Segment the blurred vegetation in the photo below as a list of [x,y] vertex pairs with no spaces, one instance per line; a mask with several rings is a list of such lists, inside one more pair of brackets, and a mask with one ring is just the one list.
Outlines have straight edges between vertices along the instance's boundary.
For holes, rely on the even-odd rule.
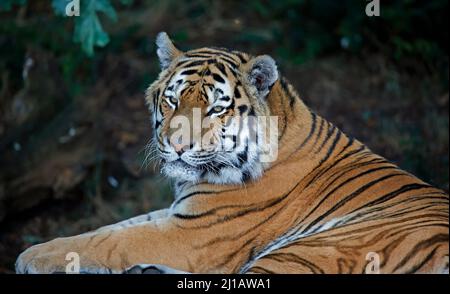
[[[75,95],[96,77],[95,64],[104,57],[105,51],[120,52],[127,36],[139,28],[128,20],[126,26],[119,24],[124,20],[117,16],[117,11],[127,17],[126,13],[142,8],[158,10],[162,3],[176,16],[181,14],[192,22],[202,24],[202,17],[211,17],[218,5],[222,6],[220,10],[230,10],[225,15],[232,15],[239,8],[236,20],[242,15],[256,24],[239,31],[228,43],[239,42],[250,43],[255,46],[272,43],[277,45],[276,52],[277,56],[290,63],[301,64],[320,56],[338,51],[346,51],[355,55],[367,51],[379,52],[405,67],[417,65],[418,60],[429,70],[437,68],[443,73],[448,71],[448,58],[443,58],[448,50],[447,18],[448,8],[448,0],[423,1],[419,0],[382,1],[381,6],[382,17],[367,17],[364,12],[367,1],[359,0],[287,0],[213,1],[201,0],[189,1],[180,5],[179,1],[97,0],[82,0],[80,17],[65,17],[65,7],[70,0],[0,0],[0,11],[2,17],[0,31],[1,52],[0,70],[16,66],[16,75],[21,72],[17,67],[21,65],[27,46],[38,46],[53,53],[60,59],[65,81],[69,84],[70,93]],[[182,27],[176,29],[173,36],[178,41],[185,41],[190,34]],[[148,51],[149,44],[141,44],[142,49]],[[107,47],[94,55],[95,47],[100,48]],[[12,44],[16,50],[9,50]],[[20,82],[20,77],[12,80]]]
[[65,17],[65,9],[70,0],[0,0],[0,272],[10,272],[17,252],[31,244],[58,236],[78,233],[149,210],[166,206],[171,200],[171,190],[166,180],[159,178],[152,164],[146,169],[143,163],[145,146],[151,135],[148,113],[143,98],[144,89],[156,78],[159,71],[153,39],[158,31],[166,31],[183,50],[203,46],[222,46],[257,54],[271,54],[277,61],[283,73],[296,87],[306,103],[347,132],[360,139],[376,152],[399,164],[404,169],[448,191],[448,16],[448,0],[381,1],[381,17],[368,17],[365,13],[366,0],[273,0],[223,1],[201,0],[184,1],[126,0],[80,0],[80,16]]

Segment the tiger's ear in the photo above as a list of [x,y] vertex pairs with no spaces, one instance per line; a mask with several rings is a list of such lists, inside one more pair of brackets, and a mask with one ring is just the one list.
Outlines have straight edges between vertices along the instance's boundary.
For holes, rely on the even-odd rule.
[[278,73],[277,66],[273,58],[267,55],[262,55],[256,57],[252,59],[245,65],[246,69],[245,70],[249,83],[253,85],[257,90],[258,97],[262,99],[265,98],[270,91],[271,86],[277,81],[279,76]]
[[173,60],[177,57],[183,53],[179,50],[178,50],[165,32],[159,32],[156,38],[157,52],[157,53],[160,63],[161,69],[164,70],[168,68]]

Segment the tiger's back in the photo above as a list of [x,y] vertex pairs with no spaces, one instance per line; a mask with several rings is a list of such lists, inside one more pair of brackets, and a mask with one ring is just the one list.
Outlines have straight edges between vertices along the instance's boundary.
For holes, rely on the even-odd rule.
[[[346,136],[333,126],[312,112],[310,112],[311,121],[308,135],[300,144],[306,151],[309,161],[315,161],[314,168],[298,181],[297,187],[291,192],[297,194],[295,200],[285,208],[299,208],[292,211],[295,220],[286,232],[273,242],[251,262],[245,266],[244,271],[264,273],[399,273],[429,272],[442,273],[448,272],[448,195],[404,171],[385,159],[371,152],[366,146],[355,140]],[[299,99],[290,86],[284,86],[283,90],[287,96],[294,96],[295,100]]]
[[[293,218],[285,232],[245,265],[241,272],[267,273],[448,273],[448,194],[429,185],[372,152],[360,143],[348,138],[343,139],[338,130],[328,139],[339,143],[329,143],[327,148],[318,152],[318,163],[307,176],[299,180],[292,192],[294,199],[285,205],[283,214],[289,215]],[[335,154],[325,163],[322,158],[329,156],[330,151]],[[321,136],[319,140],[328,140],[327,136]],[[288,220],[279,219],[280,224]]]

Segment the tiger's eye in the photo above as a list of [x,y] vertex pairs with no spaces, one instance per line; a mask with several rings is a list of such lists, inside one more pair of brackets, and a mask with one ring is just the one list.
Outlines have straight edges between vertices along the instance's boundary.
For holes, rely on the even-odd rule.
[[173,97],[170,97],[169,100],[173,105],[177,105],[177,99]]
[[224,107],[220,106],[216,106],[213,108],[213,112],[216,113],[218,113],[222,111],[223,111]]

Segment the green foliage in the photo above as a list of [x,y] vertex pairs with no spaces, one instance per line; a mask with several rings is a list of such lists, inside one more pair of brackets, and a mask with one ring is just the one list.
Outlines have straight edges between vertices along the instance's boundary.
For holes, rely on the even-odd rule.
[[[74,42],[80,43],[83,50],[88,56],[93,56],[94,52],[94,46],[103,47],[107,45],[109,41],[109,37],[103,28],[99,18],[98,13],[104,13],[111,21],[117,21],[117,17],[115,9],[108,0],[84,0],[80,2],[80,16],[74,17],[75,21],[75,24],[73,36]],[[66,16],[66,6],[72,1],[68,0],[52,0],[52,4],[55,14],[62,16]]]
[[[341,50],[357,53],[364,49],[375,50],[399,60],[403,58],[419,58],[429,64],[434,64],[440,56],[448,50],[448,35],[445,29],[447,22],[448,1],[444,0],[401,0],[381,2],[381,17],[367,17],[364,12],[367,1],[359,0],[250,0],[237,3],[225,2],[220,4],[224,10],[238,11],[235,17],[254,18],[263,22],[256,28],[248,27],[237,36],[238,40],[258,44],[271,41],[280,44],[276,53],[292,62],[301,63],[330,52]],[[51,0],[51,5],[55,14],[71,24],[73,32],[73,41],[80,44],[84,53],[92,58],[95,47],[105,47],[111,38],[103,27],[102,14],[112,21],[117,21],[116,11],[112,3],[121,7],[130,7],[135,4],[133,0],[80,0],[81,8],[80,17],[66,17],[66,6],[72,0]],[[192,19],[206,17],[212,8],[211,1],[195,0],[188,3],[173,1],[174,8],[179,9],[187,8],[186,13],[180,17]],[[26,0],[1,0],[0,11],[10,11],[14,6],[32,4]],[[141,3],[141,9],[148,9]],[[186,31],[181,39],[186,39]]]
[[[104,47],[109,41],[109,36],[103,29],[97,13],[102,12],[108,16],[111,20],[116,21],[117,17],[115,10],[111,5],[108,0],[83,0],[81,6],[80,16],[75,18],[74,41],[80,43],[84,52],[89,56],[94,55],[94,46]],[[56,1],[64,1],[62,0],[53,0]]]
[[[70,92],[77,95],[95,75],[95,65],[102,57],[102,53],[119,53],[126,46],[132,46],[148,55],[154,49],[152,40],[138,41],[133,39],[141,30],[142,20],[131,26],[117,26],[118,13],[127,10],[134,16],[144,11],[154,11],[158,14],[157,6],[170,6],[169,12],[163,19],[173,17],[184,25],[154,28],[168,30],[174,40],[182,43],[198,34],[198,26],[211,22],[213,28],[218,23],[228,23],[233,19],[238,19],[245,25],[239,31],[229,28],[233,33],[226,42],[249,45],[248,51],[272,49],[279,61],[300,64],[321,56],[343,51],[357,56],[363,52],[376,52],[392,59],[400,64],[408,59],[447,71],[448,35],[446,31],[448,2],[444,0],[401,0],[381,2],[381,17],[366,17],[365,6],[368,2],[361,0],[258,0],[213,2],[206,0],[178,1],[80,0],[80,16],[66,17],[66,7],[72,0],[29,1],[25,0],[0,0],[0,42],[5,42],[0,48],[0,70],[6,67],[13,68],[19,81],[23,57],[30,44],[51,52],[58,58],[66,81],[70,82]],[[17,8],[27,4],[26,14],[32,22],[17,23]],[[117,25],[113,35],[108,32],[108,26]],[[9,50],[5,44],[13,44],[15,50]],[[202,44],[214,45],[207,39]],[[108,45],[106,50],[96,49]],[[90,58],[90,63],[85,62],[86,56]]]
[[[109,34],[104,30],[99,17],[99,13],[104,13],[111,21],[117,21],[117,15],[115,10],[109,0],[83,0],[78,2],[80,3],[80,15],[71,17],[69,18],[74,22],[73,39],[74,43],[80,43],[82,49],[88,56],[92,57],[94,53],[94,46],[103,47],[109,43]],[[66,14],[66,8],[73,0],[52,0],[51,3],[55,15],[68,18]],[[26,5],[28,0],[2,0],[0,3],[0,11],[10,11],[14,5]],[[133,1],[131,0],[121,0],[120,2],[124,5],[131,5]]]
[[[387,56],[391,56],[397,60],[408,58],[419,59],[428,64],[436,64],[448,49],[448,35],[446,31],[447,22],[448,0],[434,0],[428,1],[412,0],[380,1],[381,17],[368,17],[365,13],[365,7],[369,1],[355,0],[284,0],[268,0],[264,1],[252,0],[246,3],[246,12],[254,11],[266,25],[264,29],[272,35],[271,39],[277,41],[280,45],[277,50],[280,55],[292,62],[301,63],[321,55],[340,50],[347,51],[351,53],[359,53],[362,49],[377,51]],[[248,29],[242,34],[248,34]]]

